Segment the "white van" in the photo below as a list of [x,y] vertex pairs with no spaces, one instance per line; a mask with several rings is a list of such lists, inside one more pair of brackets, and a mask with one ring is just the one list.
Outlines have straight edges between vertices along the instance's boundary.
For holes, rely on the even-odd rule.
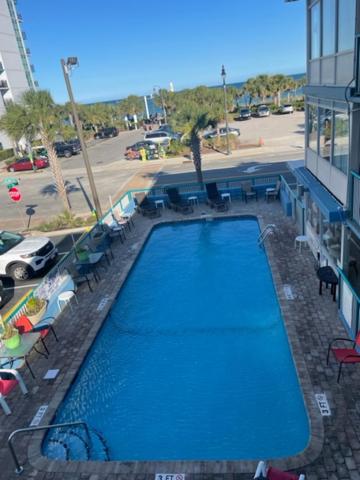
[[169,133],[165,131],[157,130],[158,131],[153,131],[145,133],[144,138],[144,140],[148,140],[158,144],[170,145],[169,144],[172,138],[169,134]]

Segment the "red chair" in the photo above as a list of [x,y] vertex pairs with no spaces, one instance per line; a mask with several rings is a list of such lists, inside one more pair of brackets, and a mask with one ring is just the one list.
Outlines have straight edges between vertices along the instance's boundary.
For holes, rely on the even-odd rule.
[[15,370],[11,369],[0,369],[0,403],[6,415],[10,415],[11,411],[6,401],[6,398],[11,391],[18,385],[25,396],[28,392],[26,386],[22,378],[19,373]]
[[[328,347],[327,360],[327,366],[329,363],[330,351],[334,354],[336,360],[339,364],[339,368],[338,372],[337,381],[339,384],[343,364],[353,364],[360,363],[360,353],[356,349],[356,347],[360,347],[360,331],[354,340],[346,338],[336,338],[331,341]],[[351,347],[345,348],[333,347],[333,344],[338,341],[349,342],[353,345]]]
[[305,475],[303,474],[299,475],[283,471],[271,466],[267,466],[267,464],[263,461],[259,461],[255,474],[254,479],[258,479],[277,480],[305,480]]
[[[52,325],[46,322],[47,319],[42,320],[40,323],[34,326],[26,315],[22,315],[16,320],[15,325],[20,334],[29,333],[40,333],[40,340],[47,354],[49,354],[49,351],[44,341],[44,339],[51,330],[57,342],[58,340],[55,331]],[[50,320],[50,316],[48,319]]]

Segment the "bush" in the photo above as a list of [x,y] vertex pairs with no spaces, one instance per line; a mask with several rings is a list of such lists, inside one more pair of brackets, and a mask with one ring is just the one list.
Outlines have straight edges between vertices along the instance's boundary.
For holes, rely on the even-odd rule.
[[169,156],[185,155],[189,153],[189,147],[181,142],[180,140],[173,140],[167,148],[165,153]]
[[73,228],[85,226],[89,226],[93,225],[96,221],[95,217],[91,216],[87,218],[76,217],[75,215],[70,212],[64,212],[49,222],[45,222],[39,225],[38,230],[45,232],[48,232],[56,230],[60,230],[68,228]]
[[0,161],[6,160],[11,158],[15,156],[14,150],[11,148],[12,149],[8,149],[0,150]]

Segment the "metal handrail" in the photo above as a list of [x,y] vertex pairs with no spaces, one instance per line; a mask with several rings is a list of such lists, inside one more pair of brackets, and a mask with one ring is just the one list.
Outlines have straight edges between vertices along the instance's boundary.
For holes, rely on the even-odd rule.
[[16,468],[15,473],[19,475],[23,472],[23,468],[20,464],[12,442],[16,435],[20,433],[26,433],[34,431],[47,430],[56,428],[60,428],[74,426],[81,426],[85,429],[88,441],[91,445],[91,439],[88,426],[86,422],[80,421],[73,422],[69,422],[58,424],[47,425],[41,426],[28,427],[15,430],[9,435],[8,440],[8,446],[14,462]]
[[258,245],[261,246],[269,234],[274,232],[274,230],[276,227],[276,225],[274,224],[267,224],[261,232],[259,236],[258,237]]

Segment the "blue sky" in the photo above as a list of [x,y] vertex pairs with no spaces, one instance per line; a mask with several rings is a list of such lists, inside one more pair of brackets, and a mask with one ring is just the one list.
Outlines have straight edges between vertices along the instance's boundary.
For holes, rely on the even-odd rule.
[[245,80],[250,76],[261,73],[300,73],[305,71],[305,8],[304,1],[287,4],[282,0],[176,0],[161,2],[118,0],[38,0],[32,1],[20,0],[17,7],[24,19],[24,29],[27,34],[27,45],[32,51],[31,59],[36,69],[36,76],[41,88],[49,88],[57,102],[64,102],[67,98],[59,61],[61,57],[78,56],[81,66],[73,73],[73,84],[76,98],[80,101],[91,101],[121,98],[130,94],[151,94],[154,84],[167,88],[171,80],[176,90],[201,84],[212,85],[220,83],[221,64],[225,64],[229,83]]

